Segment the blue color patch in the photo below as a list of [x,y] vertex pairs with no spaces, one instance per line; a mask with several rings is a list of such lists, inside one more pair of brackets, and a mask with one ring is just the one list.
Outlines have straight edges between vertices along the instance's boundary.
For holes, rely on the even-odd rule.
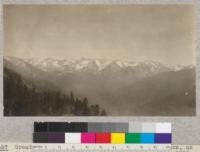
[[155,143],[155,137],[154,133],[141,133],[141,143],[147,144],[151,144]]

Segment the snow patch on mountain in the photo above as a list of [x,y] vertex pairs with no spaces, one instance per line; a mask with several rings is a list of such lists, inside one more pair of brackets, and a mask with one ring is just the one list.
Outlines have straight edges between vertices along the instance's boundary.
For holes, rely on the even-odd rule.
[[168,71],[176,71],[180,70],[184,68],[191,68],[195,67],[191,65],[187,67],[179,65],[175,66],[169,65],[165,66],[159,62],[151,61],[152,60],[138,62],[132,61],[111,60],[103,59],[91,59],[87,58],[75,59],[55,59],[49,58],[41,60],[33,59],[22,59],[14,57],[5,57],[3,58],[17,66],[24,67],[24,69],[27,65],[31,65],[37,68],[46,72],[52,72],[56,71],[59,73],[65,73],[82,72],[86,72],[90,71],[94,73],[98,73],[106,70],[107,71],[116,71],[125,69],[127,70],[138,71],[142,71],[148,74],[149,73]]

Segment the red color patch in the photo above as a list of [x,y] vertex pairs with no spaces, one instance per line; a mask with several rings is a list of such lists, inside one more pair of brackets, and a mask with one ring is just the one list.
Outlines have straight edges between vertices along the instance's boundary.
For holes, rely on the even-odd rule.
[[96,143],[111,143],[111,133],[96,133]]

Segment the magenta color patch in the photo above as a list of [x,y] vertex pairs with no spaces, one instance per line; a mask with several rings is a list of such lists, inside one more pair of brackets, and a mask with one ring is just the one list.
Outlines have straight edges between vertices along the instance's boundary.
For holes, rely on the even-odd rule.
[[81,133],[81,143],[95,143],[95,133]]

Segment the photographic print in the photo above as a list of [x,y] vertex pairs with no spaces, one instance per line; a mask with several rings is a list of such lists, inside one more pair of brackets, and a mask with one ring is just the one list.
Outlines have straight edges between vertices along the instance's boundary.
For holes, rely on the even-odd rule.
[[3,43],[4,47],[3,64],[4,116],[194,116],[196,113],[196,105],[195,58],[195,10],[193,5],[179,4],[181,5],[135,4],[129,5],[3,5]]

